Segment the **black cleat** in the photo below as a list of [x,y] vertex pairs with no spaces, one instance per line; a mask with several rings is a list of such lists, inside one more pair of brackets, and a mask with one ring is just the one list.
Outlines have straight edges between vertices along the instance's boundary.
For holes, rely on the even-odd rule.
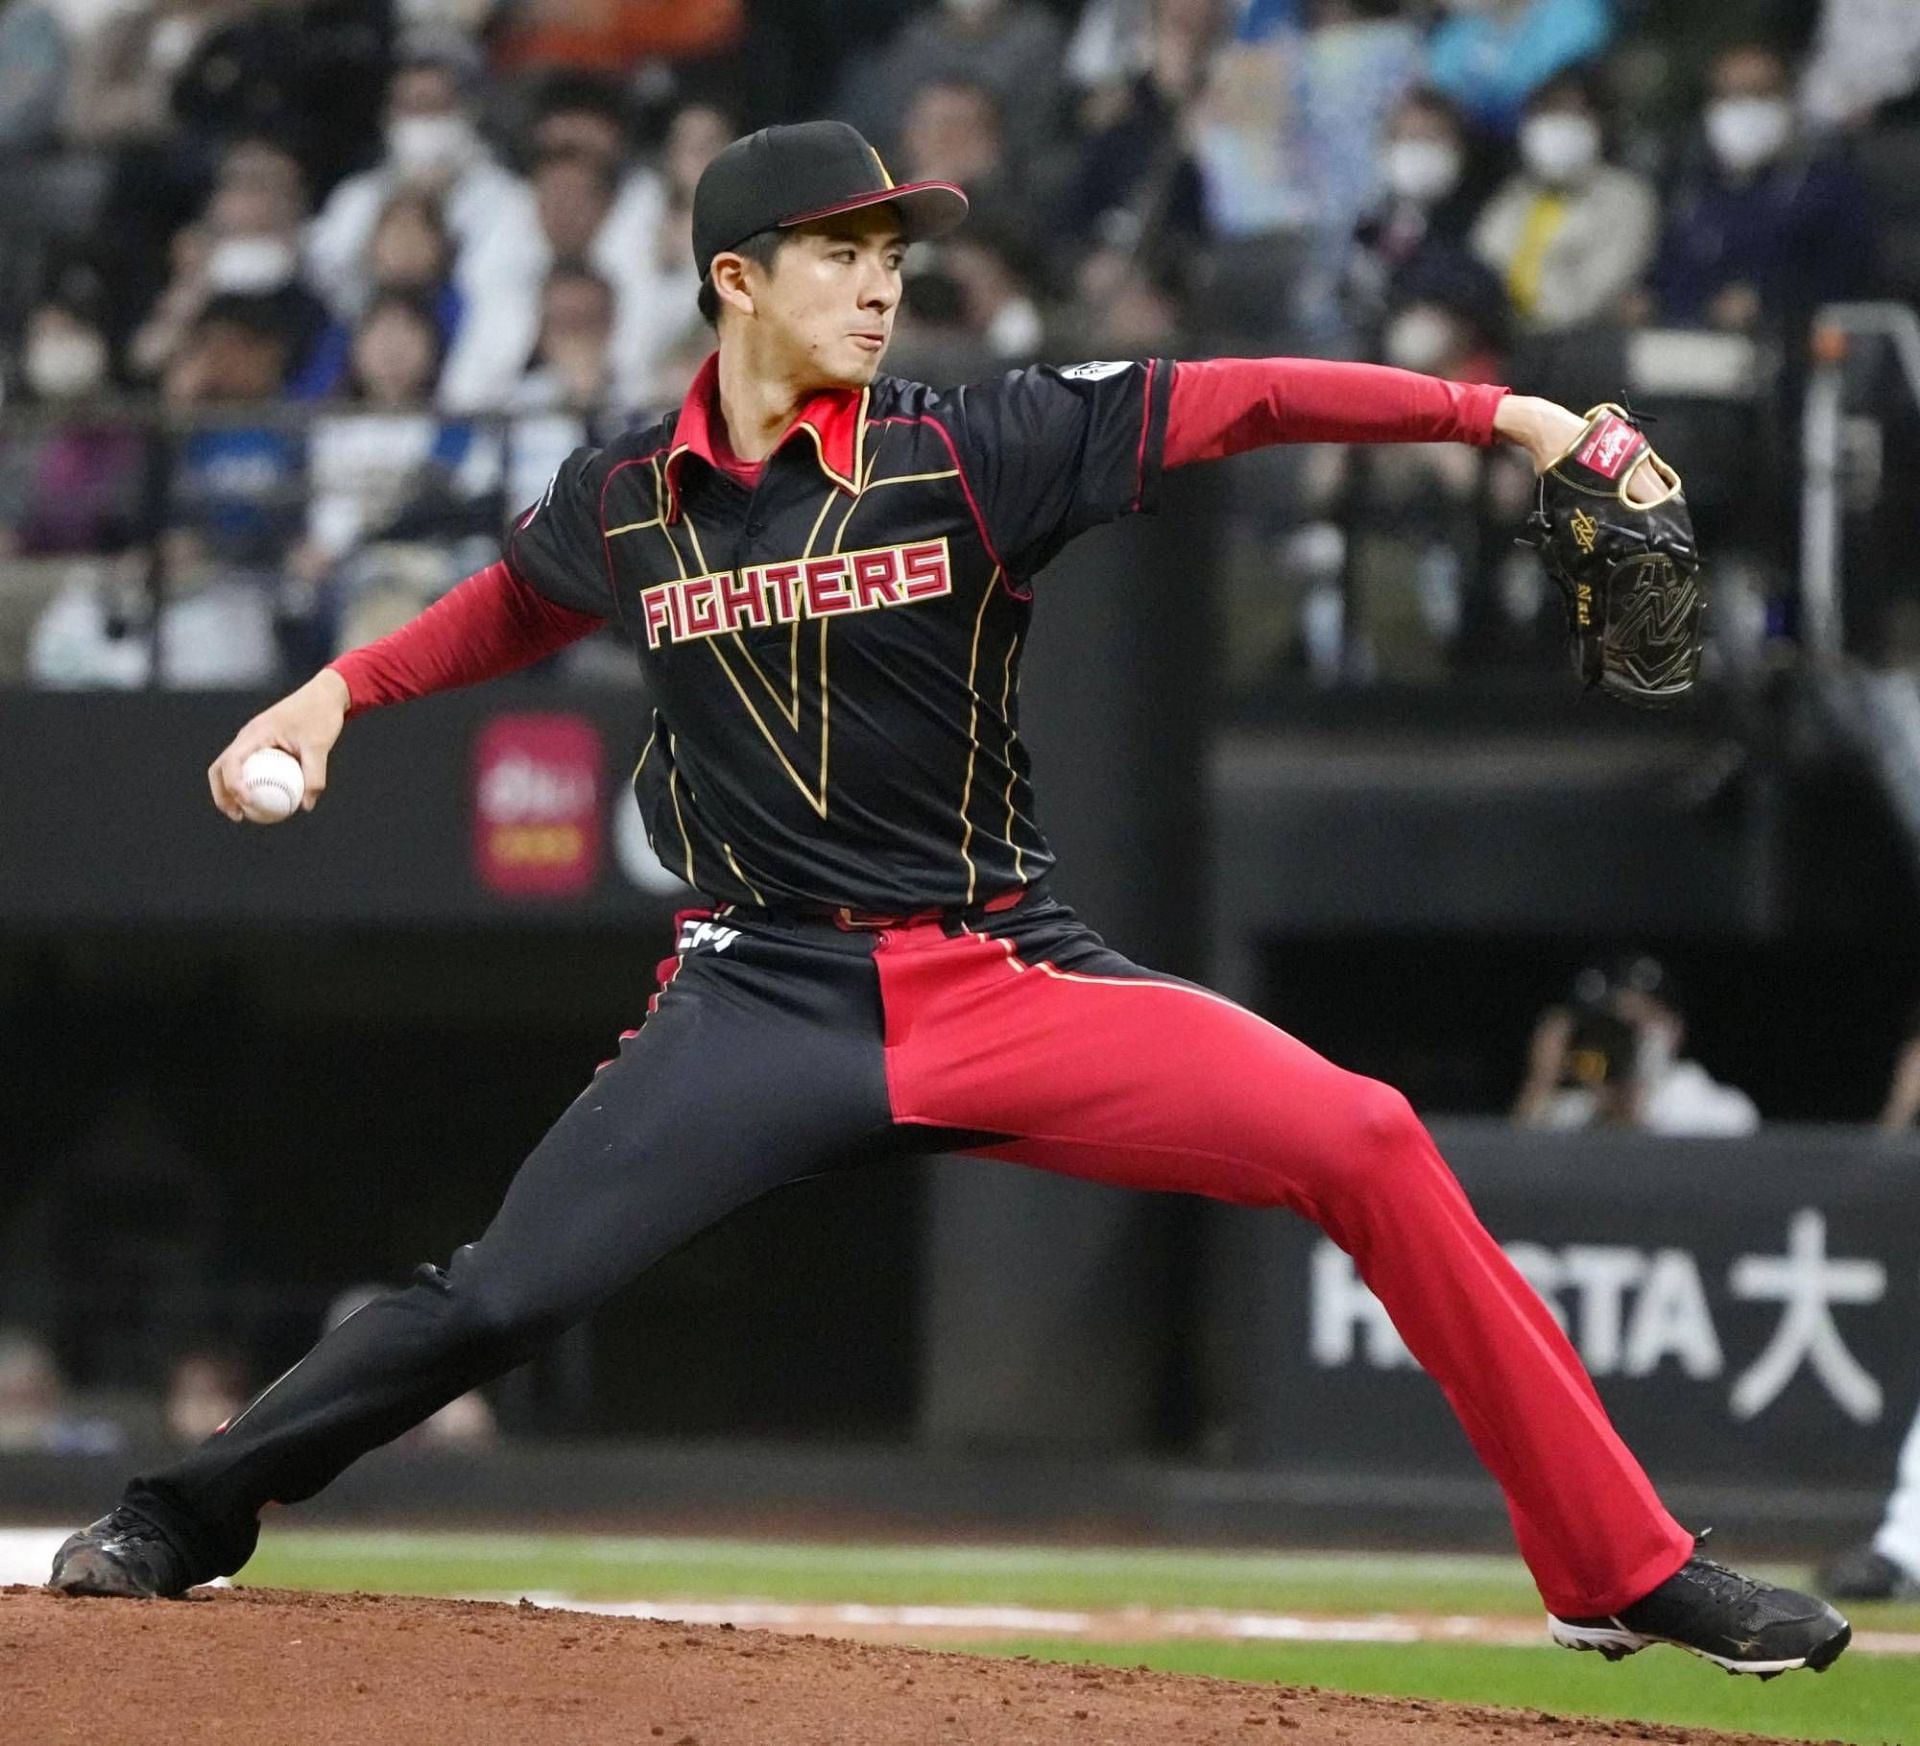
[[57,1551],[47,1586],[53,1591],[70,1595],[155,1598],[180,1596],[191,1584],[186,1560],[171,1540],[152,1522],[124,1505],[67,1539]]
[[1848,1646],[1852,1628],[1838,1612],[1820,1600],[1743,1575],[1701,1555],[1697,1551],[1670,1579],[1613,1617],[1562,1619],[1549,1615],[1549,1636],[1562,1647],[1596,1651],[1614,1661],[1655,1643],[1670,1643],[1729,1671],[1769,1678],[1801,1667],[1823,1672]]
[[1867,1600],[1920,1599],[1920,1578],[1868,1544],[1852,1548],[1835,1556],[1820,1566],[1814,1577],[1814,1585],[1823,1594],[1836,1599]]

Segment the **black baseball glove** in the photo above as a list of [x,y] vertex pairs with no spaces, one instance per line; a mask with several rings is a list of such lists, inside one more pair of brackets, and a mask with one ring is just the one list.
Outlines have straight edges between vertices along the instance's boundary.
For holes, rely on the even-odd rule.
[[[1642,707],[1663,707],[1692,687],[1700,661],[1703,600],[1691,520],[1678,475],[1652,449],[1625,409],[1609,403],[1591,409],[1579,437],[1539,478],[1537,507],[1527,523],[1527,540],[1536,545],[1567,606],[1572,665],[1585,684]],[[1645,458],[1666,487],[1651,503],[1629,501],[1626,484]]]

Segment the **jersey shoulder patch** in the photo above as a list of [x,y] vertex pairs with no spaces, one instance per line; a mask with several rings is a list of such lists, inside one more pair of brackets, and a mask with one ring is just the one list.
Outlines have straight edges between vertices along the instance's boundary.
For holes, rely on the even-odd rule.
[[1129,360],[1084,362],[1058,370],[1060,378],[1067,380],[1095,382],[1115,376],[1135,367],[1134,361]]

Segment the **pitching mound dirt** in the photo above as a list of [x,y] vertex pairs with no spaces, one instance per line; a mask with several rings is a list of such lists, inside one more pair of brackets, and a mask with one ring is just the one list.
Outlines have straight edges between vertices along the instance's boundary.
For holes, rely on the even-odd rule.
[[1645,1739],[1675,1746],[1735,1746],[1736,1736],[1129,1671],[1035,1664],[833,1640],[552,1612],[521,1605],[250,1590],[206,1591],[170,1604],[64,1599],[19,1586],[0,1590],[0,1739],[119,1746],[232,1741],[254,1746],[420,1746],[421,1741],[551,1746],[907,1746],[973,1742],[1020,1746],[1271,1741],[1282,1746],[1576,1746]]

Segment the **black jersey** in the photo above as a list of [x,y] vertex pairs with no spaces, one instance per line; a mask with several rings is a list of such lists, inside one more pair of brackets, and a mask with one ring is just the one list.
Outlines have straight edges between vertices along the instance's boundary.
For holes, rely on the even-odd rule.
[[865,390],[816,394],[749,489],[715,459],[716,360],[710,359],[678,412],[605,447],[576,451],[508,537],[507,560],[519,578],[559,605],[619,620],[636,648],[654,703],[652,729],[634,776],[641,811],[659,859],[707,895],[744,904],[899,913],[981,902],[1039,879],[1053,860],[1037,822],[1018,722],[1019,659],[1031,616],[1030,578],[1077,532],[1154,502],[1173,370],[1166,361],[1029,368],[951,392],[883,376]]

